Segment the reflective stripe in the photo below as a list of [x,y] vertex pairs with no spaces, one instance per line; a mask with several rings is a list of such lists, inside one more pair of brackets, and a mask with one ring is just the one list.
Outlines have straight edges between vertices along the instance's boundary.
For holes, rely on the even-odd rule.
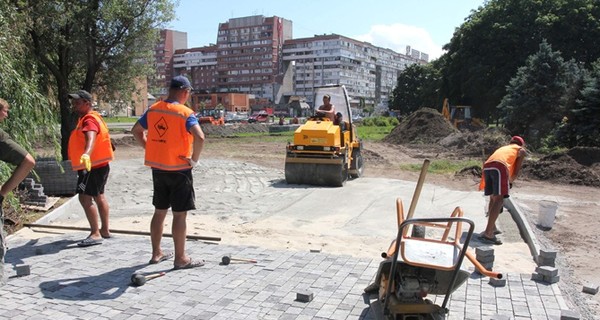
[[192,168],[189,164],[185,165],[166,165],[161,163],[145,160],[144,164],[153,168],[159,169],[167,171],[176,171],[186,169],[190,169]]

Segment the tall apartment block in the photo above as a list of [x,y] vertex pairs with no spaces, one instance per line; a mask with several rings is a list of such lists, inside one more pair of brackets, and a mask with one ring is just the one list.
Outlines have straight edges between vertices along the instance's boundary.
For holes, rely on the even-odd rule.
[[176,50],[172,61],[174,74],[187,74],[196,90],[213,93],[218,92],[246,93],[275,104],[288,102],[290,97],[295,96],[305,97],[308,103],[313,104],[313,87],[331,84],[341,84],[346,86],[352,99],[352,104],[358,107],[362,104],[386,110],[390,94],[396,85],[398,74],[409,65],[415,63],[426,63],[429,55],[407,47],[404,54],[336,34],[324,35],[316,35],[308,38],[292,39],[292,22],[276,16],[270,17],[256,16],[229,19],[227,22],[219,24],[216,44],[203,47]]
[[176,75],[185,74],[190,80],[195,90],[201,92],[216,92],[220,89],[217,84],[217,78],[218,74],[217,69],[217,46],[213,44],[208,46],[188,49],[182,49],[176,50],[173,60],[173,68]]
[[177,49],[187,49],[187,33],[173,30],[164,29],[160,31],[160,38],[154,50],[154,61],[156,69],[156,72],[154,76],[149,78],[148,84],[149,90],[152,94],[165,94],[170,80],[174,74],[173,65],[173,57]]
[[284,71],[281,55],[285,41],[292,39],[292,22],[277,16],[267,17],[258,15],[246,17],[229,19],[228,22],[219,24],[217,39],[217,86],[220,91],[249,93],[259,97],[269,99],[273,102],[279,101],[282,93],[281,85],[283,81]]
[[407,54],[401,54],[389,49],[378,47],[366,42],[359,41],[336,34],[329,35],[319,35],[309,38],[294,39],[286,41],[283,51],[283,60],[287,63],[292,63],[294,71],[293,84],[293,92],[285,95],[305,96],[309,104],[313,105],[313,88],[330,84],[338,84],[345,85],[352,100],[352,104],[357,106],[362,103],[385,109],[388,103],[389,96],[396,85],[398,74],[409,65],[415,63],[426,63],[428,59],[427,55],[407,47]]

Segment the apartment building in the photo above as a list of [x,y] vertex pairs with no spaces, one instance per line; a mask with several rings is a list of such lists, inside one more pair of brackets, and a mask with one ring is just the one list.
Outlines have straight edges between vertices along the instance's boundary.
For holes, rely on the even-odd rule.
[[308,38],[293,39],[285,42],[283,50],[283,62],[293,65],[293,88],[291,92],[286,92],[284,96],[305,96],[309,104],[313,105],[313,88],[330,84],[338,84],[345,85],[352,100],[352,104],[356,106],[363,104],[385,109],[388,103],[389,97],[396,84],[399,73],[409,65],[415,63],[426,63],[428,59],[427,54],[407,48],[410,54],[401,54],[389,49],[379,47],[343,36],[335,34],[328,35],[318,35]]
[[190,80],[195,90],[198,91],[215,92],[218,90],[217,81],[217,46],[213,44],[208,46],[188,49],[182,49],[176,50],[173,59],[173,68],[176,75],[185,74]]
[[157,95],[165,94],[171,78],[174,74],[173,65],[173,57],[177,49],[187,49],[187,33],[173,30],[164,29],[160,31],[160,37],[154,49],[154,61],[156,70],[155,75],[148,79],[148,84],[149,90],[152,94]]
[[220,91],[233,92],[242,92],[254,95],[261,98],[265,98],[277,103],[282,93],[281,87],[285,71],[283,67],[281,56],[284,41],[292,39],[292,22],[277,16],[267,17],[260,15],[229,19],[228,22],[219,24],[217,39],[217,85]]
[[[313,105],[313,87],[329,84],[343,84],[347,88],[355,106],[370,106],[386,109],[390,95],[396,85],[398,74],[410,64],[428,62],[428,55],[407,46],[405,54],[335,34],[316,35],[308,38],[292,39],[292,22],[277,16],[269,17],[257,15],[248,17],[234,18],[219,24],[216,44],[190,49],[176,47],[176,41],[181,46],[183,34],[187,44],[187,34],[164,29],[161,34],[162,47],[157,46],[157,63],[158,75],[163,81],[162,89],[173,75],[182,74],[188,75],[196,92],[245,93],[250,95],[250,99],[260,99],[275,104],[288,102],[291,96],[303,96],[309,104]],[[169,57],[169,52],[175,53]]]

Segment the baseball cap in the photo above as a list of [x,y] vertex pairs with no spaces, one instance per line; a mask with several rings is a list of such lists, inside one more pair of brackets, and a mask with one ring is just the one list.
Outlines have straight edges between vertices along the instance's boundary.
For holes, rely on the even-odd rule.
[[190,82],[185,76],[180,75],[173,78],[172,79],[170,84],[170,88],[179,89],[188,89],[192,90],[193,89]]
[[524,146],[525,144],[524,139],[522,137],[518,136],[513,136],[511,139],[510,143],[514,143],[513,142],[519,145],[520,146]]
[[85,90],[80,90],[75,93],[72,93],[67,96],[71,99],[83,99],[87,100],[91,102],[92,101],[92,97],[90,93]]

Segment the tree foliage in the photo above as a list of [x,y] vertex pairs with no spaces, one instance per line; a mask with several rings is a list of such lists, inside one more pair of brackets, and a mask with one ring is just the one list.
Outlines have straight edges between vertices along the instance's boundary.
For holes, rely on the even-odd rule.
[[135,78],[147,76],[151,71],[149,60],[158,36],[158,29],[173,18],[173,2],[168,0],[90,0],[84,1],[76,0],[46,1],[28,0],[16,2],[20,11],[24,12],[28,19],[24,27],[28,35],[28,44],[35,56],[42,73],[49,75],[53,81],[54,92],[60,108],[62,156],[66,158],[68,138],[74,126],[74,122],[67,94],[72,91],[82,89],[95,93],[101,99],[117,98],[126,102],[134,91]]
[[447,87],[445,92],[452,101],[475,106],[481,117],[489,119],[499,117],[497,106],[506,93],[506,87],[519,68],[524,65],[527,57],[536,52],[539,44],[544,39],[567,60],[574,59],[588,66],[600,56],[600,47],[594,44],[600,36],[600,7],[596,0],[533,0],[529,1],[513,0],[490,0],[477,10],[473,12],[455,32],[450,42],[444,47],[447,51],[444,57],[443,77]]
[[585,146],[600,147],[600,59],[592,64],[592,70],[583,76],[583,83],[579,98],[564,120],[562,131],[564,140],[558,139],[561,144],[569,147],[578,146]]
[[552,130],[557,122],[558,124],[566,112],[563,98],[567,92],[567,66],[559,52],[553,51],[551,47],[547,42],[543,41],[540,45],[537,53],[529,57],[524,66],[518,69],[516,76],[511,80],[507,90],[507,94],[500,103],[499,107],[505,116],[505,126],[511,133],[523,135],[531,146],[540,148],[542,138],[546,137]]
[[395,110],[402,115],[409,115],[413,112],[423,107],[428,107],[435,108],[441,105],[439,93],[440,91],[440,74],[434,64],[421,65],[414,64],[409,66],[399,74],[397,84],[392,93],[391,105],[390,109]]
[[11,106],[8,119],[4,120],[1,125],[3,129],[9,133],[14,140],[34,155],[34,147],[39,146],[40,140],[51,144],[57,142],[58,133],[54,125],[56,120],[55,113],[56,107],[40,92],[44,92],[40,86],[40,78],[37,74],[35,65],[31,65],[29,52],[21,40],[25,26],[22,15],[7,0],[0,0],[0,40],[0,89],[0,97],[6,100]]

